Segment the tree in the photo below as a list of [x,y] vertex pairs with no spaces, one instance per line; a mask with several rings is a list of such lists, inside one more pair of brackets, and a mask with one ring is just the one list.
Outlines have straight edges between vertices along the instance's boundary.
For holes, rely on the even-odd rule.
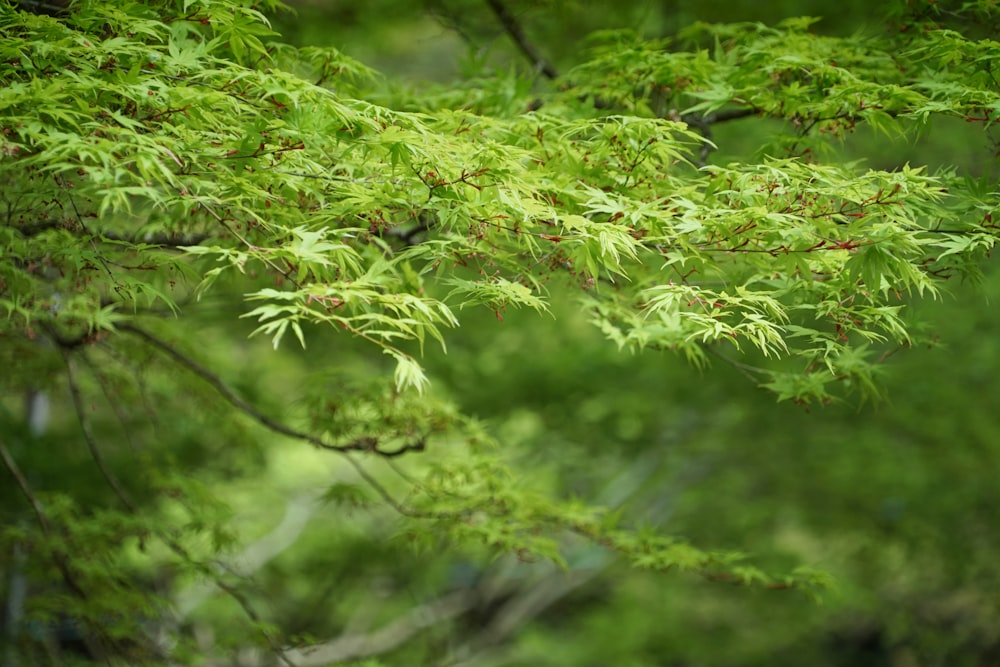
[[[807,568],[764,569],[735,552],[702,548],[603,508],[621,503],[610,489],[604,498],[570,499],[543,473],[519,465],[512,446],[436,391],[421,361],[484,308],[501,328],[519,320],[518,308],[553,313],[574,326],[584,317],[621,350],[673,353],[698,366],[725,365],[777,396],[806,406],[880,395],[880,372],[890,355],[924,341],[908,315],[912,303],[939,295],[949,280],[976,278],[997,236],[995,171],[899,164],[876,170],[848,160],[840,146],[863,127],[881,142],[904,144],[954,117],[975,126],[985,151],[997,151],[992,125],[1000,108],[993,3],[899,3],[888,35],[835,37],[815,35],[810,18],[777,24],[696,24],[671,40],[648,40],[626,32],[596,33],[575,67],[557,71],[502,1],[485,5],[544,81],[488,72],[416,95],[379,81],[375,73],[333,48],[286,46],[264,16],[277,3],[187,2],[85,3],[43,14],[34,3],[2,4],[3,204],[0,298],[7,393],[0,454],[12,484],[4,490],[9,662],[60,660],[52,628],[77,631],[89,656],[122,664],[215,661],[229,644],[245,648],[250,625],[271,659],[287,664],[325,664],[386,653],[431,624],[480,612],[492,643],[589,575],[579,561],[617,556],[639,570],[693,572],[707,579],[769,589],[818,590],[828,578]],[[263,615],[251,575],[298,537],[315,509],[312,483],[292,475],[302,494],[289,504],[282,524],[250,547],[240,547],[209,487],[261,475],[288,440],[327,453],[343,463],[322,492],[334,517],[354,506],[391,509],[399,532],[420,548],[509,554],[529,564],[547,558],[570,572],[495,612],[511,591],[510,581],[456,585],[373,632],[331,641],[310,654],[293,620]],[[212,604],[237,605],[246,626],[211,623]],[[194,619],[219,635],[203,642],[180,626]],[[211,582],[228,602],[206,598],[199,581]],[[428,577],[415,556],[409,575]],[[29,395],[23,416],[14,402]]]

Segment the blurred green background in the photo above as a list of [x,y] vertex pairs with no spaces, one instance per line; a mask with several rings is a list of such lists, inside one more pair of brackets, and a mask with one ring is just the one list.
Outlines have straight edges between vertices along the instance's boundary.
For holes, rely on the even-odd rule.
[[[433,384],[428,401],[450,401],[483,421],[516,469],[532,471],[525,483],[618,509],[628,523],[686,537],[700,547],[745,551],[754,563],[776,572],[803,566],[830,572],[835,586],[818,601],[791,591],[746,589],[682,574],[632,572],[593,545],[570,547],[570,573],[546,565],[443,551],[415,553],[386,513],[323,507],[306,514],[299,538],[255,573],[256,597],[266,602],[267,616],[296,636],[323,640],[360,626],[375,628],[450,590],[471,585],[502,590],[456,621],[430,625],[383,659],[389,665],[502,665],[531,667],[918,666],[1000,666],[1000,353],[999,272],[990,264],[980,285],[954,284],[944,299],[910,307],[938,345],[900,351],[886,362],[884,402],[804,407],[776,400],[723,362],[699,370],[666,353],[622,354],[579,314],[572,287],[551,286],[552,317],[525,311],[467,313],[462,328],[450,333],[446,355],[428,346],[426,361]],[[477,0],[294,2],[295,13],[274,16],[275,28],[296,45],[332,45],[385,75],[372,89],[375,99],[405,100],[410,91],[446,89],[465,76],[507,76],[524,100],[552,83],[534,77],[483,1]],[[226,410],[210,393],[177,397],[161,378],[152,393],[191,406],[189,421],[156,424],[158,434],[176,444],[164,457],[184,463],[228,503],[235,529],[247,539],[269,533],[289,511],[343,472],[329,457],[296,444],[276,445],[236,424],[215,422]],[[822,16],[816,30],[834,35],[890,30],[880,4],[860,1],[700,2],[508,1],[530,38],[562,72],[580,60],[584,35],[599,29],[631,29],[651,37],[670,36],[697,21],[772,23],[791,16]],[[303,373],[328,374],[331,385],[369,382],[389,365],[347,340],[311,338],[308,352],[287,345],[274,355],[266,341],[242,339],[253,327],[236,322],[236,306],[221,299],[204,316],[203,354],[226,360],[242,394],[273,412],[309,400],[287,379]],[[894,141],[860,130],[835,151],[878,168],[924,164],[990,180],[997,175],[996,156],[978,131],[958,122],[933,124],[922,135]],[[713,160],[750,159],[769,127],[753,119],[718,128]],[[244,642],[242,620],[232,601],[210,598],[192,618],[234,618],[212,641]],[[101,488],[84,451],[75,460],[63,459],[49,474]],[[67,414],[40,443],[52,447],[75,426]],[[47,466],[45,445],[23,454],[42,472]]]

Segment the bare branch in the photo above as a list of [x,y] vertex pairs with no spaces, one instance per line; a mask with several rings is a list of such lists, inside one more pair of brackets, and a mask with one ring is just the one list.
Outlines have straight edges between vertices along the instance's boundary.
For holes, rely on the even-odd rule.
[[558,72],[554,67],[527,39],[518,21],[501,0],[486,0],[487,4],[494,13],[507,33],[526,57],[532,62],[536,69],[540,71],[550,79],[558,79]]
[[755,116],[760,114],[760,110],[753,108],[738,108],[734,109],[722,110],[708,114],[702,117],[702,123],[709,124],[713,124]]

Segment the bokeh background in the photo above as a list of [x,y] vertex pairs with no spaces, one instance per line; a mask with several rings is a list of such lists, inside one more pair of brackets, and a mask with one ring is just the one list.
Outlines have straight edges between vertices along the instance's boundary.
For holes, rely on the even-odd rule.
[[[817,600],[794,591],[747,589],[682,573],[632,571],[596,546],[569,544],[569,570],[463,549],[414,550],[389,512],[316,502],[316,494],[346,472],[333,459],[295,444],[275,442],[245,424],[219,422],[228,411],[212,394],[178,396],[168,375],[150,375],[148,393],[191,408],[184,420],[143,421],[94,418],[101,438],[155,438],[170,445],[142,455],[182,465],[219,500],[218,515],[250,548],[237,553],[262,565],[253,569],[253,593],[269,619],[294,637],[317,640],[387,625],[454,589],[472,586],[489,592],[471,613],[429,624],[380,658],[386,665],[594,667],[1000,666],[1000,310],[1000,272],[990,262],[979,284],[954,283],[941,300],[910,305],[932,344],[896,352],[885,363],[882,400],[805,407],[777,400],[734,368],[718,362],[700,370],[667,353],[622,354],[577,312],[573,287],[551,285],[552,316],[523,311],[472,313],[449,338],[447,355],[428,347],[426,362],[433,385],[426,400],[452,404],[482,421],[515,469],[532,471],[523,484],[609,506],[637,525],[686,537],[701,548],[739,550],[770,572],[809,567],[829,573],[834,585]],[[381,74],[367,83],[371,99],[401,106],[413,95],[468,89],[470,108],[481,103],[469,78],[496,77],[515,108],[553,84],[532,73],[486,5],[478,0],[301,0],[273,18],[277,30],[293,44],[334,46]],[[674,36],[698,21],[773,23],[792,16],[822,16],[814,30],[830,35],[875,34],[894,29],[881,4],[858,0],[746,2],[733,0],[663,1],[508,0],[526,34],[562,72],[580,61],[589,32],[627,28],[649,37]],[[384,381],[389,362],[346,340],[311,339],[308,351],[246,338],[252,325],[238,320],[238,304],[216,295],[199,317],[203,353],[219,361],[244,395],[271,411],[311,400],[291,379],[310,373],[335,391],[370,391]],[[997,156],[980,131],[958,122],[937,122],[918,133],[895,140],[860,129],[830,149],[843,158],[887,170],[908,163],[996,179]],[[80,498],[108,494],[85,452],[64,443],[76,427],[70,414],[55,415],[43,434],[27,435],[17,395],[4,395],[4,428],[32,445],[17,453],[37,484],[72,484]],[[181,587],[194,626],[210,618],[217,643],[245,641],[244,619],[234,603],[187,585]],[[773,127],[748,119],[717,128],[712,160],[751,159]],[[289,531],[273,555],[253,553],[254,539]],[[7,367],[15,369],[26,355],[3,347]],[[14,505],[14,489],[0,490],[5,507]],[[395,472],[385,464],[375,472],[390,480]],[[129,465],[125,446],[113,465]]]

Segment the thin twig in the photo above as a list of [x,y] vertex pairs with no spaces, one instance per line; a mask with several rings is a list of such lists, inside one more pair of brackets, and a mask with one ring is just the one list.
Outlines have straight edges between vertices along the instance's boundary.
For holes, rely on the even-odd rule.
[[[235,586],[223,580],[222,575],[218,573],[211,567],[194,559],[186,548],[170,535],[164,532],[157,533],[164,542],[178,557],[187,562],[195,565],[210,579],[211,583],[237,603],[248,619],[253,622],[255,628],[265,640],[273,654],[287,667],[296,667],[295,663],[290,660],[286,650],[274,635],[262,624],[262,617],[244,593]],[[232,570],[226,570],[232,575]]]
[[7,449],[2,439],[0,439],[0,457],[3,461],[4,465],[8,471],[13,476],[18,487],[30,505],[36,517],[36,519],[44,535],[49,536],[51,533],[51,527],[40,502],[36,497],[21,470]]
[[270,430],[286,436],[307,441],[318,447],[326,449],[339,449],[310,434],[296,430],[273,419],[239,396],[215,374],[205,367],[173,346],[145,330],[129,323],[118,324],[118,329],[135,335],[166,354],[178,363],[200,377],[214,388],[226,401]]
[[518,21],[501,0],[486,0],[487,4],[497,17],[504,29],[522,52],[534,65],[536,69],[540,71],[548,78],[553,80],[558,78],[558,72],[554,67],[527,39]]
[[291,660],[286,651],[263,625],[260,616],[241,590],[217,578],[214,583],[238,604],[249,619],[255,624],[257,629],[267,641],[271,650],[285,667],[296,667],[296,663]]
[[400,514],[412,518],[451,518],[458,514],[430,513],[415,511],[405,507],[394,498],[383,485],[376,480],[349,452],[340,452],[344,457],[355,470],[358,474],[387,504]]
[[76,205],[74,197],[70,194],[66,194],[75,215],[77,222],[89,238],[90,244],[98,261],[104,269],[110,279],[117,289],[120,285],[115,275],[111,270],[107,262],[99,250],[95,236],[91,234],[84,221]]
[[136,445],[126,415],[122,409],[122,401],[116,399],[109,386],[110,379],[104,374],[87,354],[85,352],[80,356],[83,362],[87,367],[97,383],[108,405],[112,410],[121,426],[127,443],[130,449],[136,451]]
[[105,480],[125,507],[131,512],[136,512],[136,505],[117,477],[108,466],[98,446],[90,425],[77,380],[72,358],[68,350],[60,348],[67,371],[67,381],[71,397],[86,445],[91,456]]
[[[452,515],[441,513],[426,513],[408,509],[401,504],[351,455],[352,451],[361,450],[381,455],[386,454],[367,446],[357,444],[366,439],[360,438],[344,446],[331,445],[315,435],[294,429],[266,415],[254,406],[237,395],[216,375],[196,361],[154,335],[132,324],[119,324],[118,329],[135,335],[161,351],[208,383],[228,402],[236,408],[270,430],[285,436],[304,441],[326,450],[336,451],[345,457],[361,478],[391,507],[401,515],[414,518],[451,518]],[[391,451],[390,456],[397,453]]]
[[[256,248],[209,205],[203,201],[197,202],[201,208],[206,211],[227,231],[241,242],[249,249]],[[291,276],[291,269],[284,270],[267,257],[261,257],[260,260],[269,266],[285,279],[289,281],[297,287],[301,289],[301,284]]]
[[769,371],[733,359],[709,345],[701,344],[700,347],[707,352],[725,362],[743,375],[752,382],[759,383],[760,379],[759,375],[767,375]]

